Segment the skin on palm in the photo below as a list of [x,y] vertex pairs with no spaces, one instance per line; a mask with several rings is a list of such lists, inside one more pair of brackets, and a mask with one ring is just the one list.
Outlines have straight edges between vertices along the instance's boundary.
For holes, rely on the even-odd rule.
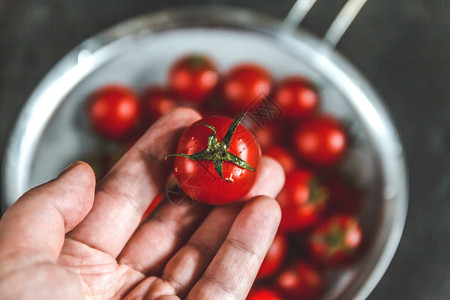
[[146,222],[139,224],[140,218],[151,201],[164,184],[166,176],[170,173],[170,166],[163,158],[173,150],[181,130],[201,117],[191,109],[177,109],[170,112],[152,126],[96,187],[92,169],[84,163],[76,163],[54,180],[28,192],[7,211],[0,222],[0,293],[4,299],[79,299],[110,298],[157,299],[159,295],[180,295],[189,299],[220,299],[232,295],[237,299],[244,299],[255,277],[261,262],[275,234],[280,218],[279,205],[271,198],[277,194],[284,182],[284,177],[281,167],[271,159],[263,158],[260,167],[262,171],[253,189],[246,198],[255,197],[251,201],[215,208],[199,205],[188,207],[177,206],[164,200]]

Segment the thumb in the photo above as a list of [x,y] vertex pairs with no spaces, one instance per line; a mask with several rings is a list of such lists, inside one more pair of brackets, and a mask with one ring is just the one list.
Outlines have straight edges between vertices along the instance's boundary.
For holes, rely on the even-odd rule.
[[[32,264],[46,262],[55,262],[58,257],[64,241],[65,234],[79,223],[84,218],[91,208],[94,200],[95,176],[89,165],[81,162],[76,162],[69,166],[55,179],[31,190],[26,193],[11,207],[5,213],[0,221],[0,266],[4,271],[6,267],[5,261],[23,261]],[[26,259],[18,259],[22,256],[26,256]],[[17,269],[18,265],[10,267]]]

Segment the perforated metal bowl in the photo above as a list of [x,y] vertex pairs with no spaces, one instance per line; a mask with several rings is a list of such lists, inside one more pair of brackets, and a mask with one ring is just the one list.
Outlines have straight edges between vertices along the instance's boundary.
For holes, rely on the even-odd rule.
[[125,83],[139,90],[151,83],[164,83],[169,65],[177,58],[186,53],[201,52],[213,57],[222,71],[239,62],[252,61],[265,66],[277,79],[292,74],[302,74],[310,78],[319,87],[325,111],[342,119],[351,120],[358,142],[344,167],[350,169],[367,189],[367,197],[361,219],[371,241],[368,251],[363,258],[349,268],[331,275],[329,287],[322,299],[338,299],[365,298],[373,289],[387,268],[399,242],[404,224],[407,206],[407,177],[403,152],[396,132],[380,99],[365,79],[342,57],[328,44],[302,30],[286,30],[285,25],[292,19],[278,20],[250,11],[227,7],[203,6],[190,9],[170,10],[137,18],[118,25],[84,42],[64,57],[48,74],[34,91],[19,117],[7,148],[3,173],[3,200],[7,207],[27,190],[54,177],[69,163],[101,147],[98,138],[90,132],[83,111],[83,104],[87,95],[100,86],[113,82]]

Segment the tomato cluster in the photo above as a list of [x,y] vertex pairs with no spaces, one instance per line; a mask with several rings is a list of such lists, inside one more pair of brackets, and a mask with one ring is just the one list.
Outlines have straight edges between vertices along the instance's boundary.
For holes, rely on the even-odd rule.
[[[205,147],[214,127],[227,128],[235,117],[247,112],[249,116],[260,107],[270,105],[280,113],[275,117],[250,123],[249,127],[261,148],[262,154],[272,157],[281,164],[286,174],[286,182],[277,199],[282,210],[282,218],[279,230],[258,274],[256,283],[247,299],[319,299],[327,285],[329,269],[346,267],[361,256],[363,233],[358,218],[365,192],[341,174],[341,166],[348,156],[351,145],[350,136],[344,123],[339,119],[322,111],[321,91],[305,76],[297,75],[276,79],[263,66],[252,63],[237,64],[222,75],[213,59],[204,55],[195,54],[182,57],[173,63],[167,74],[167,85],[152,85],[139,93],[126,86],[116,84],[103,87],[93,93],[88,102],[88,118],[93,129],[104,138],[127,144],[134,139],[167,111],[176,106],[194,107],[206,117],[207,126],[196,126],[196,133],[205,137],[197,151]],[[225,162],[220,176],[226,181],[228,174],[242,173],[243,169],[236,173],[237,166]],[[185,143],[180,142],[177,152],[191,156],[188,138]],[[256,147],[244,160],[251,165],[257,165]],[[236,197],[242,197],[244,186],[247,190],[253,179],[242,183],[242,188],[235,188]],[[227,203],[229,199],[218,199],[204,202],[216,204]],[[224,132],[217,130],[217,141],[224,139]],[[214,165],[204,165],[204,170],[213,168],[210,173],[214,173]],[[224,194],[219,190],[211,193],[217,197]],[[179,164],[179,173],[188,165]],[[204,188],[214,186],[206,182]],[[210,117],[214,115],[219,115],[227,117]]]

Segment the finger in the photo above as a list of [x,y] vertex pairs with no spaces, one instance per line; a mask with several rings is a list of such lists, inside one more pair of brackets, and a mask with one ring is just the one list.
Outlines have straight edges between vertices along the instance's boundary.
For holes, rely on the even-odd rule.
[[0,270],[5,273],[12,268],[16,269],[22,267],[18,264],[19,260],[29,265],[45,262],[56,262],[64,241],[65,234],[79,223],[91,209],[94,198],[95,182],[95,176],[91,168],[86,163],[78,162],[73,164],[55,179],[27,192],[9,209],[5,213],[0,222],[0,259]]
[[189,293],[187,299],[245,299],[255,279],[260,266],[275,236],[281,217],[280,207],[274,199],[264,196],[258,196],[246,204],[245,206],[234,222],[226,239],[210,264],[202,276]]
[[[217,236],[221,236],[225,237],[235,218],[242,207],[242,203],[234,203],[229,205],[217,207],[210,213],[200,228],[195,233],[193,237],[189,240],[188,245],[182,248],[173,259],[172,258],[165,268],[163,278],[149,277],[138,285],[125,299],[159,299],[164,295],[168,297],[176,297],[172,295],[178,295],[182,300],[185,296],[180,293],[180,285],[181,281],[170,275],[177,271],[183,272],[185,278],[193,278],[190,274],[198,269],[197,259],[199,255],[207,255],[212,258],[217,250],[220,246],[224,238],[217,238]],[[208,241],[208,244],[199,245],[202,240]],[[165,275],[172,267],[174,267],[173,272],[169,271],[169,274]],[[188,256],[192,258],[188,262],[185,258]],[[172,281],[171,278],[173,278],[178,281]],[[192,253],[189,249],[194,250]],[[200,251],[195,251],[197,249]]]
[[127,265],[144,274],[148,274],[159,275],[169,259],[187,240],[212,208],[210,206],[199,203],[195,205],[187,205],[193,203],[176,202],[177,204],[168,200],[166,197],[155,210],[147,221],[140,225],[128,243],[123,249],[117,260],[121,264]]
[[170,171],[170,163],[163,158],[174,151],[179,136],[186,127],[201,117],[195,110],[184,108],[178,108],[167,113],[152,126],[120,160],[99,184],[96,193],[94,206],[83,222],[70,233],[70,237],[97,249],[101,250],[115,257],[119,254],[123,247],[137,227],[143,214],[150,203],[161,189]]
[[261,195],[266,195],[270,197],[275,198],[281,190],[284,184],[285,180],[285,174],[280,164],[275,160],[266,156],[262,156],[260,163],[260,170],[256,181],[250,192],[246,195],[245,199],[250,199],[256,196]]
[[[205,217],[204,209],[202,203],[188,208],[182,207],[169,202],[161,209],[157,210],[156,218],[150,218],[147,222],[140,226],[124,248],[118,259],[120,263],[126,264],[146,274],[159,274],[172,255],[184,244],[198,225]],[[273,159],[262,157],[260,171],[263,174],[271,174],[272,178],[268,179],[266,175],[259,176],[255,184],[253,194],[263,193],[271,197],[275,197],[281,189],[284,182],[284,174],[281,167]],[[210,259],[205,258],[200,264],[199,269],[205,264],[209,263]],[[176,281],[191,283],[190,279],[186,279],[176,278]],[[224,236],[216,235],[217,240],[223,240]],[[264,187],[259,181],[266,181]],[[210,222],[208,226],[214,227],[213,222]],[[185,259],[190,260],[189,255]]]
[[208,265],[224,241],[236,217],[242,208],[243,203],[233,203],[228,205],[216,207],[208,216],[202,224],[189,240],[186,245],[181,248],[170,260],[165,267],[162,275],[162,279],[173,287],[177,295],[184,298],[188,291],[194,284],[205,270]]
[[125,300],[143,299],[154,300],[180,300],[180,298],[176,296],[173,288],[165,282],[159,278],[151,276],[145,279],[128,294],[124,299]]

